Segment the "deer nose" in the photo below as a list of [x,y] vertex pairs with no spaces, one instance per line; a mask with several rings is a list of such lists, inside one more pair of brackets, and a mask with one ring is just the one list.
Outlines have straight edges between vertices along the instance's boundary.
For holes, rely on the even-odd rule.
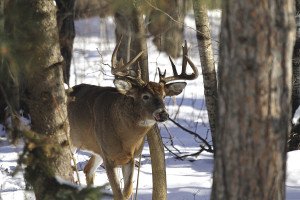
[[157,122],[162,122],[166,121],[169,117],[169,115],[165,109],[159,108],[161,109],[156,110],[153,114],[154,117]]

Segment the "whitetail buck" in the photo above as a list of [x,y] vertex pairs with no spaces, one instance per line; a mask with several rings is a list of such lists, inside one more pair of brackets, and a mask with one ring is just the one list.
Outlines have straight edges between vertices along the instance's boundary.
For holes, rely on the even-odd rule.
[[[166,77],[166,70],[163,74],[159,71],[160,83],[152,82],[144,82],[141,78],[141,73],[139,67],[136,74],[132,66],[142,53],[138,55],[127,64],[123,64],[123,60],[117,61],[116,56],[121,40],[117,45],[112,56],[112,73],[115,77],[114,83],[115,87],[103,87],[83,84],[73,87],[73,91],[70,95],[73,100],[69,102],[68,108],[71,131],[71,135],[72,143],[77,147],[91,151],[93,154],[84,169],[86,176],[87,184],[92,184],[95,172],[98,167],[103,161],[115,200],[121,200],[128,199],[132,193],[132,182],[134,167],[134,158],[138,156],[142,150],[145,136],[156,122],[164,122],[169,118],[163,100],[164,96],[171,96],[180,94],[187,84],[184,82],[177,82],[169,83],[167,82],[178,80],[192,80],[198,77],[198,72],[195,66],[187,56],[187,48],[186,43],[183,48],[184,52],[183,60],[182,73],[178,75],[174,64],[170,58],[173,70],[174,76]],[[121,166],[124,180],[124,188],[122,193],[115,170],[117,166]],[[194,72],[189,75],[186,72],[186,66],[188,62]]]

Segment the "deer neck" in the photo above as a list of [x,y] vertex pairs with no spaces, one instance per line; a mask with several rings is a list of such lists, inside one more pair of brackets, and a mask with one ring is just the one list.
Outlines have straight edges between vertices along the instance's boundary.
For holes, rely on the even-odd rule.
[[126,101],[123,100],[122,102],[124,102],[122,104],[118,103],[118,107],[120,108],[117,108],[121,113],[122,116],[120,120],[125,121],[122,123],[126,123],[128,128],[133,130],[142,131],[139,129],[149,129],[157,122],[153,119],[147,119],[144,115],[140,113],[141,107],[136,104],[132,98],[124,96],[125,99],[126,97]]

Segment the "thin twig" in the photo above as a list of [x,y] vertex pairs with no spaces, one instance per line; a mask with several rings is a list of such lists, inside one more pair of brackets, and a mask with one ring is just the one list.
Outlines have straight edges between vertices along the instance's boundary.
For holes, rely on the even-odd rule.
[[172,137],[171,133],[168,128],[164,123],[163,126],[164,126],[166,130],[169,135],[169,140],[171,141],[171,145],[177,152],[181,154],[180,150],[174,146],[173,135]]
[[173,155],[178,159],[183,160],[181,157],[181,156],[178,155],[171,150],[164,144],[163,144],[166,149]]
[[211,146],[206,140],[196,133],[189,130],[182,126],[178,123],[172,119],[170,118],[168,119],[180,128],[191,135],[192,135],[197,138],[201,140],[208,148],[209,149],[207,149],[203,147],[204,150],[208,152],[213,153],[214,151]]
[[183,159],[190,156],[196,156],[196,157],[202,153],[205,149],[202,147],[198,152],[190,154],[185,154],[187,155],[180,156],[180,159]]

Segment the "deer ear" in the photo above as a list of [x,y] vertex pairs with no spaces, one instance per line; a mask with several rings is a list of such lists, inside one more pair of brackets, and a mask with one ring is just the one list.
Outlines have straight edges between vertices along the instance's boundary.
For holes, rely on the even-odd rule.
[[114,84],[116,88],[120,93],[125,94],[132,88],[132,86],[130,82],[125,80],[119,79],[115,79],[114,82]]
[[173,82],[175,83],[166,84],[165,87],[166,96],[174,96],[180,94],[186,86],[187,83],[185,82]]

